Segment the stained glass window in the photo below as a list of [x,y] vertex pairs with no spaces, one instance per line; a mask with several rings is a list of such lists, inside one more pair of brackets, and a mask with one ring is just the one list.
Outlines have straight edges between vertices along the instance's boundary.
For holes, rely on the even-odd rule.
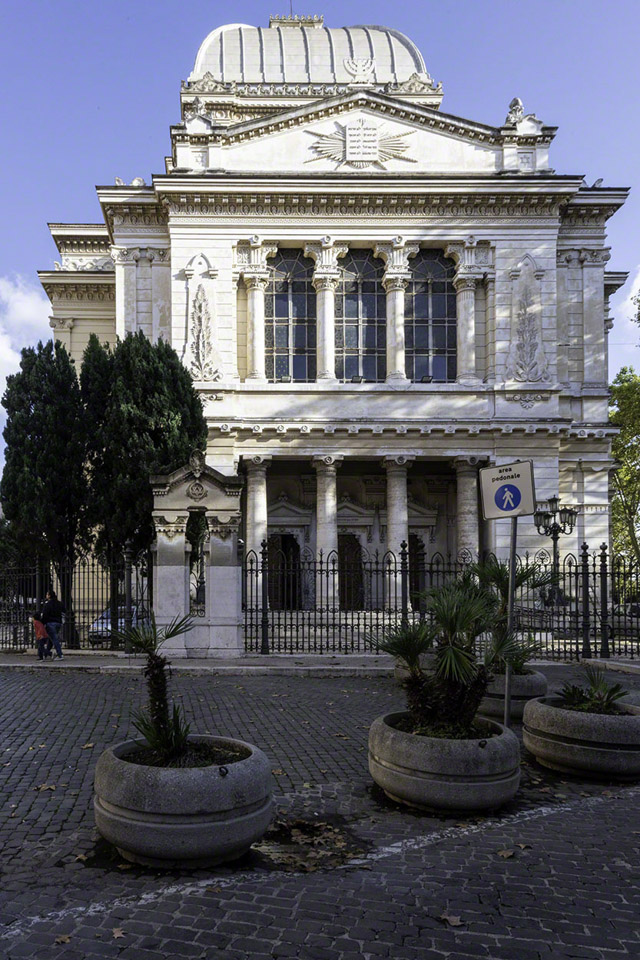
[[315,263],[298,249],[280,249],[274,257],[268,260],[270,275],[265,295],[265,362],[267,379],[274,382],[289,378],[294,382],[308,382],[316,380],[316,294],[311,282]]
[[383,261],[374,257],[372,251],[353,249],[339,261],[340,277],[335,299],[335,323],[336,375],[339,380],[350,381],[355,377],[362,377],[364,381],[377,382],[384,381],[386,376],[386,296],[382,283],[384,268]]
[[440,251],[433,249],[421,249],[416,256],[409,261],[411,279],[405,291],[405,319],[406,375],[410,380],[419,382],[427,376],[438,382],[450,382],[456,379],[456,294],[453,284],[455,264]]

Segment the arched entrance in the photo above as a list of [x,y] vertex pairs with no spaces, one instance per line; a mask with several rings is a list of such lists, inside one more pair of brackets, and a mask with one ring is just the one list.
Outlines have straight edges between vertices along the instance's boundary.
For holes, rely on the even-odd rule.
[[272,610],[292,610],[301,608],[300,555],[300,547],[295,537],[290,534],[273,534],[268,539],[268,587],[269,605]]
[[365,597],[362,547],[357,537],[350,533],[341,533],[338,537],[338,563],[339,603],[341,610],[363,610]]

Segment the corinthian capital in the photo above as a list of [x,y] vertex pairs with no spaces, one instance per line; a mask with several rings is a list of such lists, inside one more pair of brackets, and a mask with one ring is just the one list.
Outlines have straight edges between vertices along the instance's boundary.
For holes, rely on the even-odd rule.
[[304,255],[313,259],[316,265],[315,274],[316,276],[336,274],[338,269],[338,259],[346,255],[349,249],[348,244],[335,242],[330,236],[326,236],[319,242],[310,242],[305,244],[304,251]]
[[247,241],[239,241],[236,250],[236,260],[239,273],[246,278],[248,274],[264,274],[267,270],[267,259],[274,256],[277,251],[277,243],[270,241],[264,241],[256,235]]
[[409,259],[417,254],[419,250],[419,244],[415,243],[408,243],[403,237],[399,236],[388,242],[382,242],[375,245],[374,252],[375,257],[383,258],[386,267],[385,276],[391,276],[395,274],[405,275],[409,275]]

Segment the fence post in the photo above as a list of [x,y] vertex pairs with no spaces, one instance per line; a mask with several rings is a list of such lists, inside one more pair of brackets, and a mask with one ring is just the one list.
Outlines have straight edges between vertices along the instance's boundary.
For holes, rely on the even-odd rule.
[[602,542],[600,550],[600,589],[601,611],[601,636],[600,657],[605,659],[610,657],[609,639],[608,608],[608,567],[607,544]]
[[268,551],[267,540],[263,540],[261,544],[261,634],[261,654],[270,654],[269,643],[268,592]]
[[582,658],[588,659],[592,657],[590,638],[589,594],[589,558],[588,545],[583,543],[581,549],[581,568],[582,590],[582,650],[581,654]]
[[401,614],[403,626],[408,623],[408,546],[406,541],[402,541],[400,551],[401,592]]
[[[132,541],[128,540],[125,544],[124,551],[125,596],[124,627],[126,633],[132,628],[133,617],[132,604],[132,571],[133,549]],[[130,644],[128,640],[124,651],[128,654],[132,652]]]

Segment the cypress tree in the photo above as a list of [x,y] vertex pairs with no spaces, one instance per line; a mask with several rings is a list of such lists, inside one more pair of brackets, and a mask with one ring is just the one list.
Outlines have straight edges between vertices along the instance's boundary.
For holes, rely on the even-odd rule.
[[85,418],[78,380],[72,360],[61,343],[49,341],[34,348],[23,348],[19,372],[8,377],[2,403],[7,413],[7,422],[3,434],[6,444],[5,465],[0,486],[0,502],[14,537],[31,556],[51,560],[59,567],[73,565],[78,553],[87,548],[88,532],[86,511],[87,491],[85,470],[86,440]]
[[129,539],[137,551],[150,545],[153,535],[151,516],[153,501],[149,480],[150,475],[169,471],[185,463],[194,448],[202,448],[206,440],[206,426],[200,401],[188,372],[171,346],[161,340],[153,345],[141,331],[118,342],[111,355],[93,337],[85,353],[82,375],[83,398],[91,421],[89,429],[91,516],[98,530],[97,545],[101,549],[120,548]]

